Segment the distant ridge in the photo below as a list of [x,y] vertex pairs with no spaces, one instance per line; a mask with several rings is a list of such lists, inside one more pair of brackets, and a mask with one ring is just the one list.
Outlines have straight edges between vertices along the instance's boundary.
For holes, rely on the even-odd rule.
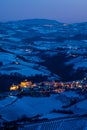
[[56,20],[46,19],[42,19],[36,18],[34,19],[27,19],[19,20],[15,20],[11,21],[3,22],[0,21],[0,24],[15,23],[20,24],[18,23],[29,24],[62,24],[75,25],[84,25],[82,24],[87,25],[87,22],[80,22],[70,23],[64,22],[60,22]]
[[60,24],[62,23],[55,20],[43,19],[25,19],[27,20],[23,20],[11,21],[5,23],[17,23],[30,24],[42,24],[40,25],[45,24]]

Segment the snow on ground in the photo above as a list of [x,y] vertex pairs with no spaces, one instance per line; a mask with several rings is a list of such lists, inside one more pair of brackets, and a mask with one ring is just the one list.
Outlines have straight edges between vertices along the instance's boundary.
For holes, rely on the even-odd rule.
[[[4,63],[2,64],[5,65],[11,63],[15,61],[15,55],[4,53],[2,54],[1,52],[0,57],[0,62]],[[3,55],[3,56],[2,57],[2,55]]]
[[53,112],[49,114],[46,114],[42,116],[41,117],[40,119],[46,118],[49,119],[54,119],[60,117],[66,117],[70,115],[68,114],[57,113],[53,113]]
[[2,109],[13,102],[16,98],[17,100],[17,97],[13,96],[9,96],[11,97],[7,97],[1,100],[0,101],[0,111]]
[[83,109],[87,111],[87,98],[86,100],[82,100],[84,101],[77,103],[79,104],[76,104],[77,107]]
[[[61,96],[58,94],[54,95],[54,94],[49,97],[31,97],[27,96],[27,97],[18,98],[15,96],[10,96],[1,100],[0,101],[0,116],[1,114],[3,118],[9,121],[14,120],[15,120],[22,117],[24,115],[26,115],[28,117],[32,117],[39,114],[40,115],[41,115],[40,119],[45,118],[51,119],[61,117],[73,116],[69,114],[59,113],[54,113],[53,110],[59,110],[63,109],[62,107],[64,104],[65,102],[67,105],[68,99],[64,102],[63,103],[63,98],[65,98],[64,94],[61,95]],[[87,100],[84,100],[70,107],[69,109],[73,111],[75,115],[76,114],[85,114],[87,111]],[[74,94],[75,97],[78,97],[76,96],[78,95]],[[61,98],[58,98],[59,97]]]
[[[23,115],[27,115],[29,117],[36,116],[34,115],[41,114],[43,116],[47,115],[48,116],[50,112],[54,109],[60,109],[62,105],[62,102],[59,100],[54,99],[56,98],[56,95],[52,95],[49,97],[39,97],[41,98],[37,97],[39,98],[33,97],[24,97],[19,99],[14,103],[5,107],[4,108],[0,110],[0,115],[1,115],[6,119],[10,120],[14,120],[19,118],[23,116]],[[2,102],[6,102],[4,100],[7,100],[7,104],[11,101],[8,101],[12,99],[9,99],[10,97],[8,99],[4,99]],[[54,113],[52,116],[49,117],[53,117]],[[6,104],[4,103],[3,103],[4,105]]]
[[5,67],[0,70],[0,73],[3,74],[9,74],[17,72],[18,73],[22,75],[29,76],[33,76],[37,74],[40,75],[40,74],[43,75],[49,75],[48,71],[45,70],[43,71],[36,69],[32,68],[33,66],[32,67],[20,65],[17,65],[13,64],[15,65],[10,65]]
[[35,43],[34,41],[35,47],[36,48],[40,50],[52,50],[52,51],[56,49],[58,46],[59,48],[59,43],[52,41],[51,42],[47,41],[43,42],[45,41],[36,41]]
[[77,57],[73,59],[69,60],[71,61],[66,62],[67,66],[69,64],[73,64],[75,66],[73,68],[76,70],[81,67],[83,68],[87,68],[87,59],[86,59],[81,56]]
[[[51,75],[51,70],[47,70],[47,68],[40,69],[43,67],[38,65],[40,64],[39,63],[43,62],[42,56],[43,57],[45,58],[47,55],[49,58],[58,54],[59,53],[64,54],[65,52],[68,57],[69,55],[69,60],[65,61],[65,64],[70,65],[70,64],[74,64],[74,65],[73,69],[77,70],[79,67],[87,69],[87,63],[86,65],[87,59],[86,55],[87,51],[86,47],[87,45],[87,40],[70,40],[70,38],[74,36],[78,31],[76,32],[76,28],[78,30],[78,27],[72,25],[72,27],[69,24],[68,26],[64,25],[60,26],[61,25],[56,26],[52,25],[41,25],[35,26],[37,25],[28,26],[24,23],[20,23],[20,21],[18,25],[15,21],[12,25],[11,23],[6,24],[5,31],[4,29],[3,34],[0,34],[0,47],[1,51],[0,56],[0,62],[4,63],[3,64],[1,67],[1,73],[9,73],[12,72],[14,73],[18,71],[20,74],[27,75],[42,74],[44,75],[45,74],[49,76],[49,77],[53,75]],[[12,67],[12,62],[17,62],[15,61],[19,61],[21,65],[20,65],[14,67],[13,65]],[[31,67],[30,66],[30,62],[31,62],[34,64],[38,64],[37,66],[35,65]],[[67,39],[61,42],[62,37],[66,38]],[[58,41],[57,42],[58,36],[60,40]],[[7,69],[11,71],[7,72]],[[26,74],[26,71],[30,72]],[[73,30],[72,32],[71,27]],[[35,38],[39,37],[38,38],[38,39]],[[3,28],[4,24],[2,27]],[[20,70],[19,67],[19,66],[20,66]],[[39,38],[40,36],[40,40]],[[28,68],[29,65],[29,69]]]
[[[17,73],[28,76],[32,76],[33,74],[33,76],[37,74],[48,75],[50,75],[50,71],[48,71],[46,67],[38,65],[36,62],[37,61],[39,61],[40,59],[39,58],[34,56],[32,59],[33,60],[32,62],[30,57],[30,59],[28,58],[27,57],[27,61],[24,61],[18,58],[15,57],[17,56],[9,53],[4,53],[2,58],[2,52],[0,55],[0,62],[4,65],[0,67],[0,73],[5,74],[9,74],[17,72]],[[30,62],[26,62],[29,60],[30,60]],[[35,58],[36,60],[36,61],[34,60]]]
[[87,118],[75,118],[73,119],[74,118],[68,119],[55,120],[47,122],[37,123],[29,125],[30,124],[24,125],[24,129],[26,130],[27,129],[34,130],[32,129],[39,130],[87,130]]
[[82,100],[71,106],[68,108],[74,112],[74,114],[78,115],[87,114],[87,100],[86,99],[82,99]]
[[15,42],[20,42],[22,40],[19,38],[14,38],[16,37],[12,38],[14,37],[10,38],[12,37],[8,38],[8,40]]
[[63,95],[67,97],[73,97],[71,98],[75,97],[79,97],[79,93],[78,95],[75,91],[66,91],[62,93],[64,94]]
[[57,32],[57,29],[53,29],[52,27],[52,29],[48,27],[49,28],[45,27],[32,27],[33,30],[36,30],[41,33],[44,34],[54,33]]

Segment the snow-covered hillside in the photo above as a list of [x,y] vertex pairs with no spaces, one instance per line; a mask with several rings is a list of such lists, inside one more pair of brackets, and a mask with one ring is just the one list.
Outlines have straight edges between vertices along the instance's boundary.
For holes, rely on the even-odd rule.
[[[57,129],[60,130],[64,129],[65,130],[67,127],[67,129],[78,130],[81,128],[86,128],[87,118],[87,110],[86,106],[87,100],[83,98],[80,97],[78,93],[72,91],[68,91],[60,94],[53,94],[49,97],[35,97],[25,96],[21,98],[15,97],[17,96],[9,96],[0,100],[0,119],[1,117],[0,126],[1,129],[1,126],[8,128],[15,128],[15,123],[17,127],[17,128],[21,129],[21,127],[25,129],[29,129],[34,130],[32,129],[39,130],[37,129],[43,130],[48,129],[50,130],[50,126],[53,130]],[[76,104],[68,106],[67,108],[63,108],[63,106],[68,104],[72,97],[72,99],[77,98],[83,99],[79,102],[79,100]],[[5,123],[10,124],[6,127]],[[76,125],[71,125],[74,124]],[[4,125],[3,123],[4,121]],[[27,120],[24,120],[25,119]],[[12,122],[14,123],[11,123]],[[78,124],[79,123],[81,124]]]
[[[87,64],[86,66],[87,58],[87,44],[86,35],[87,35],[86,31],[87,27],[86,23],[78,24],[70,24],[72,25],[60,23],[55,21],[47,20],[39,20],[35,19],[37,20],[27,20],[15,22],[1,23],[0,24],[0,73],[3,74],[20,73],[18,74],[29,76],[38,74],[39,75],[45,75],[49,77],[53,77],[57,79],[62,79],[63,81],[65,77],[67,81],[68,80],[74,79],[74,76],[79,74],[78,70],[79,71],[81,72],[80,76],[77,76],[78,79],[83,77],[87,70]],[[70,70],[67,69],[70,68]]]
[[[3,92],[8,91],[10,86],[14,83],[18,85],[22,81],[26,79],[34,81],[34,82],[51,81],[55,80],[60,81],[76,81],[81,79],[85,79],[87,72],[87,23],[71,24],[60,23],[56,21],[46,20],[40,20],[34,19],[32,20],[16,21],[14,22],[0,23],[0,93]],[[41,120],[44,118],[49,119],[74,115],[87,114],[86,105],[87,102],[86,97],[86,91],[84,95],[83,94],[86,88],[79,91],[79,89],[66,91],[60,94],[52,94],[48,97],[34,97],[24,96],[20,98],[16,96],[7,96],[3,98],[3,93],[0,99],[0,117],[7,121],[10,121],[19,119],[25,115],[30,118],[39,115]],[[71,104],[74,102],[76,104]]]
[[49,97],[29,97],[31,96],[26,97],[18,98],[15,96],[8,96],[8,97],[1,100],[0,101],[0,114],[3,118],[4,119],[8,121],[16,120],[20,118],[25,115],[29,118],[33,117],[37,115],[40,115],[40,119],[44,118],[48,118],[49,119],[63,117],[72,115],[71,116],[74,114],[77,114],[77,110],[78,111],[78,115],[79,114],[83,114],[83,111],[80,110],[84,110],[84,113],[86,113],[87,112],[86,107],[84,104],[81,109],[81,105],[78,105],[83,103],[86,102],[87,102],[86,100],[81,102],[82,103],[78,103],[76,107],[76,105],[74,106],[71,105],[70,108],[71,111],[72,109],[73,114],[68,114],[68,112],[61,111],[57,112],[56,110],[69,110],[69,107],[64,109],[63,106],[69,104],[70,101],[72,96],[72,99],[73,98],[77,98],[80,96],[76,93],[71,91],[71,92],[68,93],[71,95],[71,96],[70,98],[67,92],[65,92],[61,94],[55,94],[54,96],[54,94]]
[[[32,117],[39,114],[43,117],[44,116],[45,116],[51,112],[52,110],[58,108],[56,109],[60,109],[62,105],[62,102],[60,100],[56,100],[55,97],[56,96],[50,96],[52,97],[47,97],[43,98],[45,97],[40,98],[30,97],[24,97],[20,99],[17,99],[17,101],[13,103],[10,102],[13,102],[15,99],[15,97],[10,97],[5,99],[1,101],[0,102],[0,115],[2,115],[2,117],[8,120],[18,120],[16,119],[23,117],[21,116],[25,115],[29,117]],[[10,101],[11,100],[13,101]]]

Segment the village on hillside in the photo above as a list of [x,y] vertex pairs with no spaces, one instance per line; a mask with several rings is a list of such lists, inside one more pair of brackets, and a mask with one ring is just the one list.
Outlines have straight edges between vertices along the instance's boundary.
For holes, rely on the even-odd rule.
[[86,77],[82,80],[67,82],[59,82],[52,80],[54,81],[47,81],[38,83],[34,83],[31,81],[23,80],[25,81],[23,81],[19,84],[18,85],[12,84],[10,88],[10,94],[15,95],[13,94],[22,95],[20,96],[24,95],[37,96],[35,97],[40,96],[50,96],[50,94],[54,93],[52,94],[60,93],[70,90],[74,90],[78,92],[80,94],[86,94],[87,92],[87,79]]

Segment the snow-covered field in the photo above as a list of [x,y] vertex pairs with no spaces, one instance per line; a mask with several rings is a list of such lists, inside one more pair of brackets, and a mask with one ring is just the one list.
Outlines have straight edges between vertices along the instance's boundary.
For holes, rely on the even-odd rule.
[[[78,97],[78,94],[74,93],[70,91],[68,94],[67,91],[64,95],[62,92],[61,97],[60,94],[54,94],[49,97],[31,97],[27,96],[20,98],[19,98],[15,96],[10,96],[1,100],[0,101],[0,114],[2,118],[5,121],[10,122],[8,121],[13,121],[19,119],[20,119],[24,116],[31,118],[35,116],[40,115],[39,119],[50,119],[47,121],[42,121],[42,123],[38,123],[40,122],[34,124],[22,123],[24,130],[27,129],[29,129],[34,130],[32,129],[39,130],[47,130],[45,129],[52,130],[67,130],[71,129],[74,130],[80,130],[86,129],[87,125],[87,118],[85,115],[80,117],[79,116],[87,113],[87,99],[84,100],[72,106],[67,109],[63,109],[62,106],[66,103],[67,105],[68,99],[64,102],[65,98],[67,98],[72,97],[73,98]],[[73,114],[66,114],[58,112],[56,113],[52,111],[54,110],[71,110],[75,113]],[[19,125],[19,129],[21,126],[22,125]],[[60,95],[60,98],[57,97],[59,97]],[[68,96],[69,93],[69,97]]]
[[[14,22],[6,23],[1,23],[1,26],[0,26],[4,33],[0,32],[0,62],[1,64],[0,69],[0,73],[5,74],[17,73],[28,76],[34,75],[38,74],[39,76],[40,74],[45,75],[49,77],[54,77],[55,79],[55,73],[58,77],[57,78],[65,78],[60,76],[62,72],[62,68],[57,69],[56,73],[52,68],[51,70],[51,63],[48,64],[50,58],[54,58],[52,60],[57,56],[58,63],[53,66],[53,68],[58,68],[57,64],[59,63],[59,67],[61,63],[60,60],[61,57],[58,57],[59,54],[63,55],[64,53],[65,58],[63,67],[66,71],[67,64],[68,66],[73,65],[71,71],[75,72],[80,68],[81,71],[87,70],[87,63],[86,65],[87,59],[87,41],[85,35],[86,35],[86,25],[84,22],[80,27],[80,24],[70,24],[72,25],[67,24],[67,25],[62,23],[56,22],[56,25],[54,21],[48,21],[49,24],[46,24],[43,19],[42,25],[41,23],[31,25],[29,22],[31,21],[23,21]],[[34,21],[33,19],[33,23],[37,22],[39,20]],[[67,74],[66,72],[67,78],[68,79],[69,79]],[[46,63],[43,65],[44,61]],[[84,30],[81,29],[85,28]],[[72,75],[71,73],[69,76]]]
[[[24,97],[19,99],[18,98],[16,102],[12,103],[10,102],[13,102],[15,99],[15,97],[9,97],[1,101],[0,102],[0,115],[2,115],[2,117],[8,120],[15,120],[22,117],[24,115],[29,116],[27,117],[32,117],[39,114],[42,116],[40,117],[43,117],[49,114],[49,117],[50,115],[49,113],[53,110],[56,109],[60,109],[62,105],[62,102],[60,100],[56,100],[56,95],[52,95],[51,97],[39,97],[41,98],[37,97],[39,98],[33,97]],[[53,116],[53,118],[56,116],[56,114],[54,114],[55,116]],[[61,116],[61,114],[59,114],[60,116]],[[52,113],[51,116],[52,117]],[[62,113],[62,117],[63,115]]]
[[[47,80],[55,79],[58,80],[65,80],[65,81],[81,79],[85,77],[87,73],[87,23],[77,24],[65,24],[57,22],[49,21],[50,23],[43,22],[43,24],[39,23],[40,24],[29,24],[29,21],[24,20],[26,21],[11,22],[7,23],[0,23],[0,77],[4,74],[10,75],[18,73],[21,76],[33,76],[38,75],[47,76]],[[52,95],[49,97],[37,97],[39,98],[26,96],[19,98],[15,96],[8,96],[4,99],[0,99],[0,116],[5,120],[9,121],[16,120],[20,118],[25,115],[28,117],[32,117],[37,115],[39,114],[41,119],[46,118],[50,119],[69,116],[71,114],[65,114],[62,112],[55,112],[55,110],[63,110],[72,111],[73,113],[72,115],[86,114],[87,112],[87,99],[83,97],[82,97],[75,91],[67,91],[61,94]],[[86,123],[87,123],[85,119],[80,120],[78,119],[76,124],[75,124],[75,120],[62,121],[63,123],[60,122],[54,123],[55,125],[54,129],[63,130],[65,125],[67,130],[71,129],[77,130],[77,128],[82,130],[83,128],[86,129]],[[72,99],[76,99],[80,100],[75,104],[66,108],[63,108],[64,105],[68,106],[71,100]],[[3,88],[12,83],[11,79],[5,83],[5,84],[1,86]],[[57,123],[59,123],[60,128],[61,129],[57,128]],[[48,129],[50,129],[44,126],[42,130]],[[80,121],[83,124],[79,126]],[[74,124],[77,126],[73,129]],[[47,126],[52,125],[52,124],[47,124],[49,125]],[[43,124],[40,127],[42,128]],[[32,22],[34,22],[34,23],[38,20]],[[40,129],[39,126],[38,129]]]
[[27,97],[25,96],[21,98],[19,98],[15,96],[8,96],[8,97],[1,100],[0,101],[0,114],[5,120],[9,121],[14,120],[18,120],[16,119],[22,118],[23,115],[26,115],[28,117],[32,117],[38,115],[40,115],[40,119],[46,118],[50,119],[55,118],[69,116],[73,114],[65,114],[62,112],[55,112],[55,110],[69,110],[69,109],[73,111],[75,115],[76,114],[82,114],[87,112],[87,107],[86,107],[87,105],[86,104],[87,100],[84,100],[74,105],[67,108],[62,108],[63,105],[67,105],[70,102],[71,98],[78,98],[79,96],[78,94],[72,91],[68,92],[66,92],[59,94],[53,94],[49,97],[33,97],[27,96]]
[[[30,125],[24,125],[24,126],[23,130],[28,130],[26,129],[34,130],[32,129],[39,130],[87,130],[87,117],[85,118],[79,118],[81,119],[77,118],[66,119],[58,120],[50,121],[48,122],[38,123]],[[18,129],[20,130],[22,128]]]

